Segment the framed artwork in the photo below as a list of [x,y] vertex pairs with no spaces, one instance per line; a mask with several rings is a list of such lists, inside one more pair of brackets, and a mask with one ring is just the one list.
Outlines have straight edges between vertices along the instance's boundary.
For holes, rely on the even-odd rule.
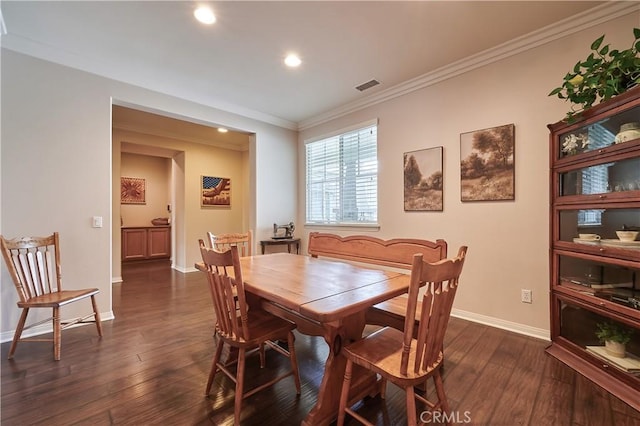
[[460,138],[461,150],[461,201],[482,201],[515,200],[515,128],[514,124],[500,126],[461,134]]
[[443,146],[421,150],[404,153],[404,211],[443,211]]
[[145,194],[146,186],[145,179],[141,178],[121,177],[121,204],[146,204]]
[[231,186],[229,178],[206,176],[201,176],[201,207],[221,207],[230,206],[231,192]]

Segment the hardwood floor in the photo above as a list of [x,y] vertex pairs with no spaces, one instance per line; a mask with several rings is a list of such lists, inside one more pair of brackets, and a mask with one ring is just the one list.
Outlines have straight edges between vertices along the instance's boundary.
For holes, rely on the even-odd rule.
[[[167,262],[151,262],[123,266],[123,283],[114,285],[113,300],[115,320],[103,323],[104,337],[98,340],[93,325],[63,331],[62,361],[54,362],[50,343],[20,343],[12,361],[6,359],[10,343],[1,344],[1,422],[3,426],[35,424],[60,425],[149,425],[225,425],[233,422],[233,384],[219,373],[211,398],[203,395],[214,347],[212,336],[214,314],[204,276],[200,273],[183,274],[171,270]],[[478,425],[640,425],[639,413],[544,353],[546,342],[452,317],[446,336],[444,382],[456,422]],[[313,405],[328,348],[321,339],[298,334],[296,343],[303,393],[296,397],[292,380],[285,380],[248,398],[244,404],[242,425],[298,425]],[[361,402],[361,410],[371,421],[380,425],[400,425],[406,422],[404,393],[389,385],[385,402],[378,397]],[[267,351],[267,369],[260,370],[257,362],[249,362],[247,376],[258,380],[288,366],[287,360],[272,351]]]

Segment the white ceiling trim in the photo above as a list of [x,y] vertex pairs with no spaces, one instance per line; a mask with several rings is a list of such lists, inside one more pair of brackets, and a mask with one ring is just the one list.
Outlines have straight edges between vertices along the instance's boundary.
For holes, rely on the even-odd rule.
[[528,34],[435,70],[370,96],[335,109],[298,123],[298,130],[304,130],[371,106],[390,100],[435,84],[489,64],[534,48],[613,19],[636,12],[640,14],[640,3],[632,2],[611,2],[576,15],[570,18],[532,32]]

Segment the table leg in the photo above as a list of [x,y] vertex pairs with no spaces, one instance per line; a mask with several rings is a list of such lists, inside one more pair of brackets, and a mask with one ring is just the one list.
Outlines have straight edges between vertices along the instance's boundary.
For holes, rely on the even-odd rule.
[[[328,357],[325,363],[323,378],[320,387],[316,404],[303,421],[302,425],[327,425],[337,418],[341,390],[347,359],[339,354],[343,345],[362,337],[365,324],[364,311],[346,318],[339,322],[323,324],[325,332],[323,336],[330,348]],[[377,379],[374,374],[366,372],[358,367],[354,372],[350,400],[363,397],[369,395],[373,396],[378,392]]]
[[264,255],[265,253],[265,244],[261,244],[261,254]]

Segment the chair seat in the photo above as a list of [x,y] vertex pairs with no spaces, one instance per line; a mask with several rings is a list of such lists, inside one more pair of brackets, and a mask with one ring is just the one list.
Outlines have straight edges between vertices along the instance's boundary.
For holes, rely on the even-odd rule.
[[423,382],[432,371],[441,365],[443,358],[441,351],[436,363],[426,370],[422,369],[415,373],[413,366],[415,362],[415,339],[412,345],[409,355],[408,370],[406,376],[401,373],[401,362],[403,338],[404,332],[390,327],[385,327],[371,334],[365,338],[349,345],[343,349],[344,355],[356,364],[363,366],[381,375],[394,383],[401,382],[406,384]]
[[83,298],[100,293],[97,288],[89,288],[91,289],[73,290],[65,290],[33,297],[24,302],[18,302],[18,307],[22,308],[41,307],[59,307]]
[[[223,340],[233,346],[246,348],[255,347],[266,340],[287,340],[288,333],[296,328],[295,324],[291,322],[261,310],[252,310],[248,312],[248,325],[250,340],[238,340],[236,336],[226,335],[217,327],[216,331]],[[241,323],[240,317],[237,317],[239,328]]]

